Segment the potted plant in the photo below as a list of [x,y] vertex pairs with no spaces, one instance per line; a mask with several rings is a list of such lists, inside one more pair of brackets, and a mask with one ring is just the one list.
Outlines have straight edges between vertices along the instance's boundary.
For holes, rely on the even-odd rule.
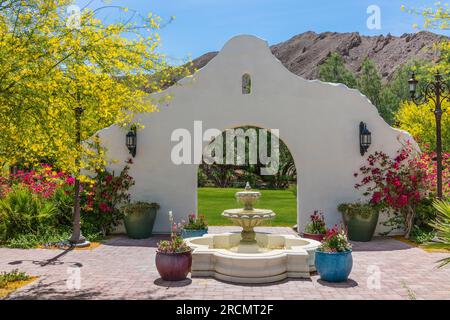
[[180,224],[181,232],[181,236],[184,238],[196,237],[200,237],[207,233],[208,231],[208,225],[203,214],[198,215],[198,217],[195,216],[195,214],[189,214],[187,223],[186,221],[182,221],[181,226]]
[[315,251],[315,267],[322,280],[330,282],[341,282],[347,280],[353,265],[351,244],[348,241],[347,236],[344,230],[339,230],[336,225],[334,228],[327,230],[321,246]]
[[157,251],[155,261],[156,267],[162,279],[168,281],[178,281],[186,279],[187,276],[190,271],[192,263],[192,250],[186,243],[182,237],[177,234],[177,226],[173,222],[172,212],[170,210],[169,214],[169,218],[171,225],[171,239],[160,241],[157,246]]
[[159,209],[159,205],[157,203],[139,202],[127,204],[122,207],[122,212],[124,215],[124,222],[126,230],[128,237],[135,239],[141,239],[150,237],[152,234],[153,226],[156,218],[157,210]]
[[303,237],[315,240],[320,241],[324,238],[326,231],[326,226],[324,218],[323,213],[320,213],[316,210],[310,217],[310,221],[305,228],[304,232],[303,233]]
[[366,242],[371,240],[375,231],[378,222],[379,212],[375,207],[368,203],[352,203],[348,204],[339,204],[338,209],[342,214],[343,220],[347,230],[349,239],[353,241],[357,241]]

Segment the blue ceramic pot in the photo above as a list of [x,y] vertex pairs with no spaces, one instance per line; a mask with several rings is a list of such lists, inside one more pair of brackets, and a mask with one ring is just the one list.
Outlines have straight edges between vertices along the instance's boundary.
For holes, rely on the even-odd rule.
[[352,252],[350,249],[349,251],[332,253],[327,252],[315,251],[315,265],[316,269],[322,280],[330,282],[342,282],[347,280],[350,273],[352,269],[353,261],[352,256]]
[[205,233],[206,235],[208,231],[207,227],[206,229],[195,230],[183,229],[181,234],[182,238],[200,237],[202,237]]

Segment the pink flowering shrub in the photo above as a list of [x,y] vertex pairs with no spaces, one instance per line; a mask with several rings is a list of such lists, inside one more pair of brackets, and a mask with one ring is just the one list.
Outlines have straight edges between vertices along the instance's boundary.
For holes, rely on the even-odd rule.
[[[425,182],[429,191],[430,191],[432,195],[437,195],[437,174],[436,153],[434,152],[430,152],[428,153],[422,153],[418,161],[418,166],[426,173]],[[443,182],[443,194],[444,198],[450,196],[450,153],[443,153],[442,156],[443,172],[442,170]]]
[[[361,181],[354,186],[358,189],[365,189],[364,195],[369,196],[371,204],[379,209],[392,209],[394,213],[402,215],[405,228],[405,237],[409,238],[410,233],[414,224],[415,212],[416,206],[425,198],[429,196],[429,182],[431,178],[425,167],[421,156],[413,153],[411,146],[407,144],[398,152],[396,157],[392,159],[383,152],[376,152],[370,155],[367,160],[367,165],[360,168]],[[356,178],[359,174],[355,173]]]
[[201,230],[206,229],[208,228],[208,224],[206,220],[205,219],[205,215],[200,213],[197,217],[194,213],[190,213],[188,216],[188,221],[183,220],[180,225],[181,230],[182,229],[189,230]]
[[187,244],[183,238],[179,235],[180,231],[177,224],[174,221],[172,211],[169,211],[169,222],[171,227],[171,231],[170,240],[162,240],[157,243],[157,252],[165,254],[174,254],[187,253],[191,251],[191,248]]
[[8,177],[0,177],[0,197],[4,197],[9,191],[10,193],[12,185],[21,185],[36,195],[46,198],[50,198],[55,194],[56,189],[64,185],[72,185],[74,181],[72,177],[60,171],[55,171],[50,165],[42,164],[38,167],[30,170],[19,170],[15,173],[11,173]]

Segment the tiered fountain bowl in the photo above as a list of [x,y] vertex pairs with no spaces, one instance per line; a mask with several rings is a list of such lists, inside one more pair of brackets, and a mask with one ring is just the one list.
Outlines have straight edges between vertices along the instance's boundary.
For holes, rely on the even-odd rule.
[[192,258],[191,277],[206,277],[210,276],[226,281],[240,283],[265,283],[277,281],[287,278],[310,278],[310,272],[315,271],[314,262],[315,251],[320,243],[314,240],[301,238],[296,235],[283,235],[255,232],[254,228],[260,225],[265,221],[274,219],[276,215],[272,210],[252,208],[261,195],[260,191],[252,191],[248,182],[244,190],[235,194],[236,198],[244,207],[240,209],[231,209],[223,211],[222,216],[231,219],[236,225],[241,226],[243,230],[239,233],[207,234],[202,237],[190,238],[186,240],[189,246],[193,249]]
[[243,204],[245,208],[237,209],[231,209],[225,210],[221,215],[231,220],[237,225],[243,228],[241,235],[242,237],[241,242],[243,245],[248,244],[256,244],[256,235],[254,229],[254,227],[261,225],[264,221],[273,219],[276,215],[272,210],[266,209],[256,209],[252,207],[259,199],[261,197],[261,193],[257,191],[251,191],[251,188],[248,182],[247,183],[244,191],[237,192],[235,196],[239,203]]

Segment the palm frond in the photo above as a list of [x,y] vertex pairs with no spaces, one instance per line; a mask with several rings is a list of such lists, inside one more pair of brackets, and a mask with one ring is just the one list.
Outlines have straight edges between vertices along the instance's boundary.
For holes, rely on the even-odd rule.
[[[437,231],[437,237],[439,242],[435,242],[426,244],[426,248],[439,249],[450,249],[450,202],[439,200],[433,202],[434,207],[438,212],[436,220],[429,224]],[[437,266],[440,268],[450,264],[450,257],[444,258],[438,261],[439,265]]]

